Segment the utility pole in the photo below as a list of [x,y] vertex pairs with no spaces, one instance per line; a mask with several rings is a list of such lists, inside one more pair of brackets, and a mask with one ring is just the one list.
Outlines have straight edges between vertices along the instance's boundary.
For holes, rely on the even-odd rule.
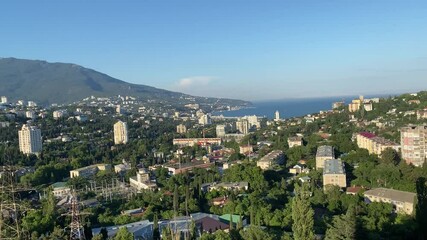
[[26,232],[21,225],[21,218],[23,214],[23,207],[17,202],[19,201],[17,193],[17,189],[15,185],[16,175],[16,169],[12,166],[1,166],[0,181],[0,239],[5,240],[13,239],[15,240],[28,239]]
[[67,215],[71,216],[70,233],[70,240],[85,240],[84,230],[80,217],[82,214],[80,213],[78,200],[77,198],[77,194],[73,191],[71,198],[71,206],[70,213],[66,214]]

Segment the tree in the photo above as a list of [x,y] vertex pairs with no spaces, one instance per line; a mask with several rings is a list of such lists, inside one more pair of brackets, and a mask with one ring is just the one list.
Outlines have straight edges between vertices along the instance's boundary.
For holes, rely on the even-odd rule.
[[313,240],[315,236],[314,235],[314,211],[311,207],[309,200],[310,193],[308,189],[308,185],[304,184],[300,188],[298,184],[295,184],[295,196],[292,201],[292,216],[293,222],[292,229],[295,240]]
[[354,206],[350,206],[352,207],[349,207],[346,214],[342,215],[334,216],[332,224],[329,227],[326,232],[325,240],[329,240],[341,239],[344,240],[352,240],[356,238],[355,234],[356,232],[356,217],[355,210]]
[[105,228],[101,228],[100,232],[100,236],[101,235],[103,240],[107,240],[108,238],[108,230]]
[[114,240],[134,240],[134,237],[132,233],[130,233],[126,227],[122,227],[122,229],[121,227],[114,238]]
[[390,163],[395,164],[393,165],[398,165],[398,164],[400,161],[399,155],[398,154],[394,149],[390,148],[386,148],[381,154],[381,159],[380,157],[381,162],[389,164]]
[[93,240],[104,240],[103,236],[100,234],[95,235],[92,239]]
[[418,178],[416,183],[417,193],[416,215],[416,220],[418,224],[419,227],[418,236],[419,239],[423,239],[427,238],[427,227],[426,229],[427,223],[427,186],[426,179],[422,177]]
[[275,237],[266,232],[260,227],[252,225],[250,227],[244,230],[241,230],[240,233],[243,239],[246,240],[273,240],[274,238]]

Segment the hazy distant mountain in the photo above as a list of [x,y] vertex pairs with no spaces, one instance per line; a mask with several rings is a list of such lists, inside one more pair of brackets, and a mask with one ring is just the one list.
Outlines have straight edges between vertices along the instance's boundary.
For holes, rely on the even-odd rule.
[[[63,63],[49,63],[45,61],[17,59],[13,58],[0,58],[0,95],[5,95],[14,100],[20,99],[27,100],[33,100],[41,104],[60,103],[68,103],[80,100],[89,96],[95,96],[106,97],[118,95],[139,97],[145,99],[162,99],[167,100],[178,99],[182,96],[189,96],[184,94],[160,89],[144,85],[132,84],[119,80],[102,73],[73,64]],[[221,101],[229,102],[236,105],[244,105],[248,103],[246,101],[221,99]],[[214,102],[219,99],[199,97],[203,102],[210,101]]]

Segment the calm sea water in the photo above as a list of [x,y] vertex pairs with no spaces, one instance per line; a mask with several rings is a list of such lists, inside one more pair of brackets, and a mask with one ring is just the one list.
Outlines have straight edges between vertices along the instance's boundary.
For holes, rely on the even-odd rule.
[[[240,117],[248,115],[254,115],[268,118],[273,120],[276,109],[280,112],[280,118],[287,118],[301,116],[313,113],[317,113],[322,110],[328,110],[332,109],[332,103],[339,101],[351,102],[352,99],[358,98],[358,96],[348,96],[344,97],[332,97],[322,98],[300,99],[292,99],[271,101],[253,102],[253,108],[242,109],[234,111],[217,112],[212,115],[222,115],[225,117]],[[365,98],[380,97],[378,96],[365,96]]]

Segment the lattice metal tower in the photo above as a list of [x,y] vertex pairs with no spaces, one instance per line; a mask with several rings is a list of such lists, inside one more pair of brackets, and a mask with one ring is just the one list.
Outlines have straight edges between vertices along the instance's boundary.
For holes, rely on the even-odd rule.
[[70,230],[71,228],[70,236],[70,240],[85,240],[84,230],[80,217],[82,215],[80,212],[79,205],[77,197],[77,195],[74,191],[71,198],[71,213],[70,213],[72,220],[71,218]]
[[28,239],[28,237],[22,226],[20,221],[23,214],[23,208],[18,202],[17,188],[15,184],[16,179],[15,168],[11,166],[1,166],[0,169],[0,239],[4,240],[11,239],[17,240],[22,239]]

